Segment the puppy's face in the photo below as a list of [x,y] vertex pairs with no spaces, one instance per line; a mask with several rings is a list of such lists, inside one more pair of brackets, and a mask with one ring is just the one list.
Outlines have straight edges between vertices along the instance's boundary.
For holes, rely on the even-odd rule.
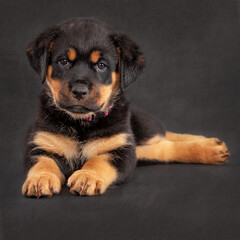
[[114,34],[103,24],[94,20],[74,19],[56,26],[43,32],[28,48],[27,53],[30,62],[33,67],[46,82],[49,92],[54,104],[60,109],[66,112],[75,118],[85,118],[93,114],[106,111],[111,104],[116,100],[118,95],[123,89],[126,81],[131,82],[141,70],[143,66],[143,60],[137,46],[129,39],[124,35]]
[[51,42],[49,50],[50,59],[48,63],[46,80],[52,94],[55,104],[61,109],[76,117],[88,115],[100,111],[105,111],[111,103],[111,99],[118,94],[120,87],[120,80],[117,71],[118,55],[116,49],[113,44],[111,44],[108,35],[102,31],[98,34],[92,26],[91,31],[87,31],[83,29],[83,25],[76,25],[71,28],[69,33],[67,28],[58,38]]

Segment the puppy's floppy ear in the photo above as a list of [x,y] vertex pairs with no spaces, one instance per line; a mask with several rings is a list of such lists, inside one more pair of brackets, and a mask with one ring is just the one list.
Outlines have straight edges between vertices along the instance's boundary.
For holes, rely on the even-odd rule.
[[145,64],[144,65],[145,62],[141,52],[138,47],[136,43],[131,40],[127,35],[119,33],[115,33],[111,35],[111,38],[116,48],[117,48],[120,60],[119,67],[118,72],[119,70],[121,81],[121,87],[123,91],[130,83],[131,83],[135,80],[141,72]]
[[43,82],[45,81],[47,68],[50,52],[53,42],[58,36],[60,34],[60,30],[58,26],[57,25],[50,28],[49,28],[43,32],[32,42],[29,45],[26,52],[29,62],[32,67],[40,76]]

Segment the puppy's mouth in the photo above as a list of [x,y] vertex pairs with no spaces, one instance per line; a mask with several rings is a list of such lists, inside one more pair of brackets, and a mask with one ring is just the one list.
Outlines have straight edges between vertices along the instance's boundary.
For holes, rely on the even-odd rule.
[[64,109],[72,113],[81,114],[86,114],[91,112],[94,113],[98,112],[103,106],[104,104],[101,105],[96,107],[88,107],[77,105],[65,106],[62,104],[58,104],[60,108]]

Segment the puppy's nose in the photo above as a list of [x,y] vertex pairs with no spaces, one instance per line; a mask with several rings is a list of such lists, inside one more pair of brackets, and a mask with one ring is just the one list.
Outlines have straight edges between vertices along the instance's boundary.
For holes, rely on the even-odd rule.
[[89,93],[89,87],[85,84],[77,84],[73,86],[71,90],[71,93],[74,98],[79,99],[77,100],[84,99]]

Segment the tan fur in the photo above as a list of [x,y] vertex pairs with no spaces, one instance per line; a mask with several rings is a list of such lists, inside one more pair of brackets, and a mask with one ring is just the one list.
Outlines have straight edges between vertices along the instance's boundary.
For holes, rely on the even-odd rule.
[[71,91],[70,90],[69,84],[65,82],[63,82],[62,85],[64,95],[68,97],[69,99],[74,100],[75,100],[72,95]]
[[76,171],[69,177],[67,185],[70,187],[70,192],[74,194],[79,193],[77,194],[84,195],[92,195],[101,194],[105,192],[109,185],[113,183],[117,178],[117,170],[110,164],[111,158],[111,154],[103,154],[92,158],[85,163],[81,170]]
[[[65,97],[66,96],[70,99],[73,104],[74,105],[78,105],[79,103],[79,101],[74,98],[73,97],[70,91],[68,84],[64,84],[64,82],[62,87],[63,89]],[[65,109],[61,108],[58,106],[60,109],[66,112],[70,115],[71,115],[72,118],[77,119],[82,118],[86,118],[94,114],[94,112],[90,112],[85,114],[75,113],[73,113]],[[93,86],[92,88],[92,92],[91,90],[90,93],[87,99],[88,101],[88,98],[93,98],[95,93],[94,92],[95,86]],[[82,100],[81,99],[81,103],[82,105],[86,104],[86,99]]]
[[[101,109],[102,111],[106,110],[107,107],[109,103],[109,101],[118,90],[119,89],[120,79],[119,74],[116,72],[112,72],[112,80],[111,84],[107,85],[100,85],[99,88],[99,96],[97,100],[97,105],[99,106],[104,105]],[[54,101],[56,102],[60,102],[60,90],[63,89],[65,96],[66,96],[74,101],[76,100],[74,99],[73,99],[71,94],[67,85],[61,82],[60,80],[52,78],[52,66],[50,65],[48,66],[47,75],[47,83],[52,93]],[[66,112],[74,118],[77,119],[82,118],[86,118],[94,114],[94,112],[90,112],[87,114],[83,114],[73,113],[59,107],[59,106],[57,107]],[[93,97],[94,97],[96,93],[94,95],[94,91],[91,91],[90,95],[88,96]]]
[[90,56],[90,59],[93,63],[97,63],[100,58],[101,54],[100,56],[100,51],[93,51]]
[[103,104],[106,105],[110,98],[112,91],[112,84],[110,85],[101,85],[100,88],[99,93],[100,91],[100,95],[98,99],[97,103],[99,106]]
[[47,83],[50,88],[51,91],[54,99],[56,102],[56,100],[59,101],[59,92],[61,88],[61,81],[57,79],[54,79],[50,76],[52,76],[52,66],[50,65],[48,66],[47,75]]
[[27,178],[22,187],[22,193],[28,196],[34,196],[39,197],[43,195],[45,195],[52,196],[54,192],[55,193],[59,193],[61,189],[61,184],[65,181],[65,177],[62,174],[55,161],[48,157],[42,156],[38,156],[37,159],[37,163],[29,170]]
[[48,52],[50,53],[53,46],[54,41],[51,41],[49,45]]
[[71,115],[72,118],[77,119],[87,118],[92,115],[94,114],[94,112],[90,112],[86,114],[82,114],[74,113],[68,111],[64,109],[64,111],[65,111],[70,115]]
[[170,132],[166,132],[166,139],[172,141],[193,141],[206,139],[206,137],[199,135],[185,134],[181,134]]
[[33,143],[38,146],[36,147],[42,149],[48,152],[56,153],[61,156],[64,156],[69,162],[71,166],[71,164],[73,159],[75,159],[79,157],[79,153],[78,144],[75,140],[64,136],[59,134],[56,134],[45,131],[39,131],[41,132],[37,132],[35,136],[34,135]]
[[76,51],[74,50],[76,49],[70,48],[67,54],[68,54],[68,59],[71,61],[75,60],[77,55]]
[[120,47],[117,47],[118,59],[118,72],[120,70],[121,64],[121,52]]
[[127,140],[128,135],[124,133],[117,134],[112,136],[98,139],[90,141],[84,144],[83,144],[72,139],[59,134],[56,134],[45,131],[41,131],[36,133],[35,137],[34,135],[33,143],[38,146],[36,148],[42,149],[48,152],[56,153],[61,156],[64,156],[68,162],[71,167],[74,161],[78,159],[80,155],[81,150],[81,155],[87,159],[89,159],[96,156],[129,144]]
[[117,51],[120,56],[121,51],[120,48],[121,47],[117,47]]
[[221,142],[217,139],[213,138],[208,138],[210,139],[205,139],[197,141],[188,142],[183,141],[175,142],[167,140],[163,140],[158,143],[150,145],[136,146],[136,155],[138,159],[151,160],[156,160],[164,162],[168,162],[173,161],[187,163],[194,163],[215,164],[219,164],[223,163],[228,160],[228,151],[225,143]]
[[140,65],[143,65],[145,62],[144,58],[141,56],[139,56],[137,60]]
[[99,93],[100,91],[100,95],[98,99],[97,103],[99,106],[103,104],[104,104],[102,109],[103,109],[108,105],[109,101],[112,97],[114,93],[116,93],[117,90],[119,86],[120,82],[120,77],[118,73],[116,72],[112,72],[112,80],[111,84],[107,85],[101,85],[100,88]]
[[120,76],[118,72],[112,72],[112,93],[114,93],[118,88],[120,84]]
[[157,143],[165,139],[165,137],[158,134],[156,135],[155,136],[151,138],[146,141],[144,141],[140,144],[143,145],[149,145]]
[[90,141],[83,145],[82,150],[82,154],[85,158],[89,159],[103,153],[105,153],[126,145],[130,143],[127,142],[127,139],[128,135],[124,133],[120,133],[112,136],[98,139]]

